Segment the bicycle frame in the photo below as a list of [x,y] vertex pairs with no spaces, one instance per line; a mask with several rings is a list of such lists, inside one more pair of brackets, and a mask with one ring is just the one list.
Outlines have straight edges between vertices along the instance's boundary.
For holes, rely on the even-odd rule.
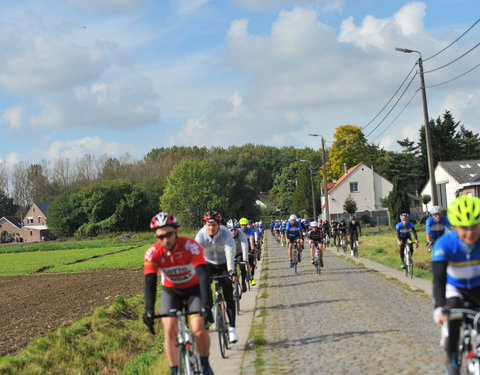
[[218,333],[220,350],[222,358],[226,358],[225,349],[229,349],[228,326],[226,320],[226,313],[225,302],[221,290],[219,279],[226,278],[230,277],[227,275],[213,275],[212,278],[215,284],[215,298],[214,302],[215,312],[215,327]]
[[404,259],[406,267],[405,270],[405,275],[406,277],[411,276],[409,277],[413,278],[413,270],[414,266],[413,259],[413,242],[410,238],[405,245],[404,248]]

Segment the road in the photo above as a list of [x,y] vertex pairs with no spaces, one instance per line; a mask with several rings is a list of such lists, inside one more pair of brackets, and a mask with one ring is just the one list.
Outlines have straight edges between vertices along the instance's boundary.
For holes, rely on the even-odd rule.
[[[312,374],[438,374],[443,372],[444,353],[439,344],[439,327],[433,323],[431,296],[426,293],[414,291],[396,280],[392,280],[378,272],[355,263],[333,251],[327,251],[324,257],[325,267],[320,277],[316,272],[307,255],[299,266],[297,275],[289,268],[286,248],[280,246],[269,234],[262,266],[263,268],[256,300],[256,309],[252,324],[264,327],[265,342],[261,350],[245,352],[241,368],[237,373],[249,374]],[[216,373],[223,374],[222,367],[218,367]],[[422,289],[414,284],[413,289]]]

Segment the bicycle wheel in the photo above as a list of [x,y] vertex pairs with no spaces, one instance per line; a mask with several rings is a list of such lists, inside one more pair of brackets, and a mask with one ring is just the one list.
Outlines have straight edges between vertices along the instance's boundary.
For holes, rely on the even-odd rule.
[[409,253],[408,271],[410,278],[413,278],[413,270],[414,268],[413,257],[409,249],[408,253]]
[[251,279],[252,279],[251,275],[250,266],[246,267],[246,281],[249,292],[250,291],[251,283]]
[[317,274],[321,275],[321,269],[319,253],[318,248],[315,253],[315,257],[314,262],[315,260],[315,265]]
[[215,323],[216,321],[216,327],[218,335],[219,341],[220,350],[222,358],[226,358],[225,349],[226,349],[225,334],[224,336],[225,322],[224,317],[222,309],[220,302],[216,304],[216,318]]
[[195,340],[195,339],[192,333],[191,338],[192,336],[192,341],[188,352],[191,366],[193,372],[191,373],[196,374],[200,374],[201,372],[201,361],[200,356],[196,347]]
[[298,256],[298,251],[296,247],[296,245],[293,250],[293,254],[294,270],[296,274],[297,272]]
[[404,253],[405,254],[404,257],[405,268],[404,269],[405,276],[408,277],[409,269],[408,271],[409,258],[409,254],[408,250],[405,250]]
[[193,373],[190,364],[188,353],[186,349],[186,346],[182,344],[183,345],[179,345],[178,350],[178,374],[181,375],[193,375]]

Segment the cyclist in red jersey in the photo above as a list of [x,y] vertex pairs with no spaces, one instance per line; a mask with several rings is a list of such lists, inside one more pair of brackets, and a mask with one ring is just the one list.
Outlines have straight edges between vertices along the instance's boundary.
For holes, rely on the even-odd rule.
[[[177,236],[178,221],[172,214],[161,212],[152,218],[150,225],[158,241],[145,252],[144,263],[145,285],[144,291],[145,303],[145,312],[143,316],[143,321],[154,334],[154,307],[156,298],[157,282],[157,271],[161,271],[162,290],[161,295],[161,314],[169,314],[171,309],[182,310],[185,304],[189,311],[196,312],[204,312],[210,290],[208,273],[202,247],[194,240]],[[195,337],[202,364],[202,374],[214,375],[208,360],[210,345],[210,338],[205,326],[204,319],[201,314],[190,315],[190,326]],[[178,359],[178,351],[176,343],[177,331],[177,317],[162,317],[162,322],[164,329],[164,348],[172,374],[176,375],[178,371],[177,363]]]

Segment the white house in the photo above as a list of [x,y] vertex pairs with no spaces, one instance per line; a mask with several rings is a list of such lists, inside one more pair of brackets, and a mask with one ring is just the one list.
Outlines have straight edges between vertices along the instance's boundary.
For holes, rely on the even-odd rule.
[[[461,195],[466,194],[472,196],[480,196],[480,160],[469,160],[467,161],[440,161],[436,166],[434,172],[436,184],[436,188],[438,203],[443,209],[447,208],[449,203],[456,199],[457,195]],[[429,179],[421,192],[422,195],[431,195],[431,185]],[[428,210],[432,205],[431,201],[427,206]]]
[[[377,173],[363,162],[352,167],[342,176],[338,179],[333,187],[328,190],[329,208],[330,217],[333,218],[345,217],[345,212],[343,208],[344,203],[349,195],[354,199],[357,205],[357,215],[364,214],[371,216],[388,216],[388,210],[381,206],[380,200],[386,197],[393,188],[393,184],[389,181]],[[324,208],[324,203],[322,200],[322,205]]]

